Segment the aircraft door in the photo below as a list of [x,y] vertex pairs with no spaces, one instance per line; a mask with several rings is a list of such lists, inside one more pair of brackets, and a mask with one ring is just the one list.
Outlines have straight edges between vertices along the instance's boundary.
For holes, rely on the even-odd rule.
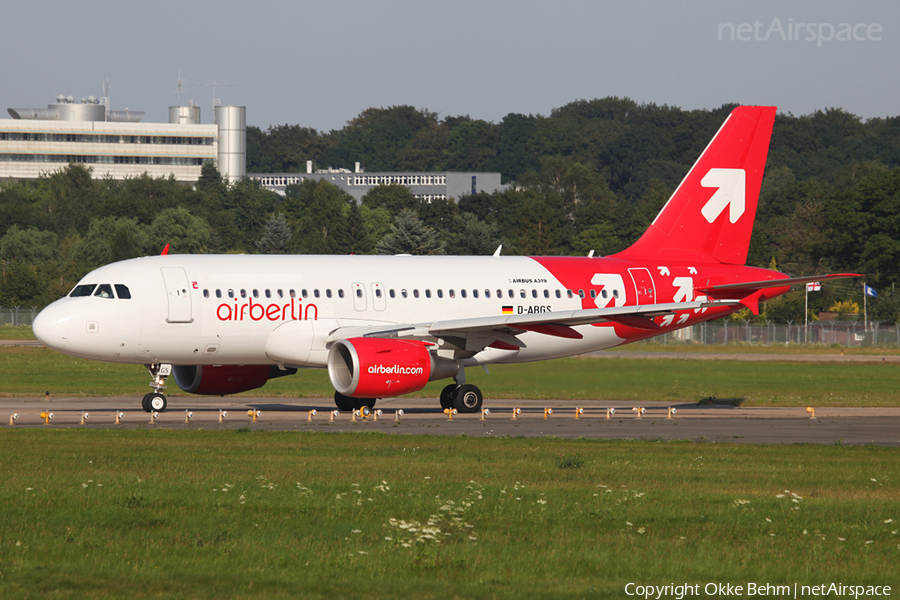
[[366,303],[365,286],[360,283],[353,283],[351,291],[355,310],[360,311],[366,311]]
[[628,270],[635,287],[637,300],[637,304],[642,305],[652,304],[656,303],[655,290],[655,286],[649,270],[645,268],[632,268]]
[[190,283],[183,267],[162,267],[161,270],[167,294],[168,310],[167,323],[188,323],[193,322],[190,292]]
[[379,311],[383,311],[386,307],[386,303],[384,286],[379,283],[372,283],[373,305],[374,310]]

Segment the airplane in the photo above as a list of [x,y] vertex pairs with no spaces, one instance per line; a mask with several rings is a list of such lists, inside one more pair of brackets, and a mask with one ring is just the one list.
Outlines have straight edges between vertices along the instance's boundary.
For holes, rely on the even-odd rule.
[[642,237],[626,250],[606,257],[508,256],[475,256],[164,255],[124,260],[97,269],[84,276],[68,295],[45,308],[34,320],[33,333],[47,347],[77,357],[147,366],[154,390],[143,397],[141,406],[148,412],[165,410],[167,377],[188,393],[224,396],[262,387],[269,379],[290,375],[303,368],[326,368],[334,388],[334,401],[339,411],[372,408],[377,400],[420,391],[429,381],[453,379],[440,393],[440,407],[464,413],[478,412],[483,406],[482,390],[466,381],[465,368],[501,363],[521,363],[571,356],[630,343],[729,315],[746,307],[757,315],[760,303],[786,293],[792,285],[858,275],[850,273],[799,277],[745,265],[776,107],[741,106],[734,109]]

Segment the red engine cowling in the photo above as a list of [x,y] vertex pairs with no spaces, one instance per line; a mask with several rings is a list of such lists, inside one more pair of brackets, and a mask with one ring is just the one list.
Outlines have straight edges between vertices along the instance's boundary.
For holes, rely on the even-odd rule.
[[296,369],[282,371],[270,365],[174,365],[172,374],[176,384],[183,390],[187,392],[202,395],[222,395],[233,394],[262,387],[271,378],[296,372]]
[[459,368],[455,361],[432,357],[426,343],[417,341],[375,338],[351,338],[338,341],[331,347],[328,358],[328,370],[331,381],[336,390],[343,395],[360,398],[380,398],[397,396],[422,389],[429,380],[455,375]]

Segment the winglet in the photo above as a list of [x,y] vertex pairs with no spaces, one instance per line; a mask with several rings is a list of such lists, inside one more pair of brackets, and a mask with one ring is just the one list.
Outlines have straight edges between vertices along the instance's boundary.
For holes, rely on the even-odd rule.
[[168,242],[165,247],[161,253],[161,256],[166,256],[168,253],[170,248],[170,244]]

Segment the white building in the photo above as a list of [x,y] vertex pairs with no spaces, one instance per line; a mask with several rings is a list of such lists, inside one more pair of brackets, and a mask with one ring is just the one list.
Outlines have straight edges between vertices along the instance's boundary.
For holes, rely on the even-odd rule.
[[329,169],[312,172],[311,164],[307,166],[308,173],[250,173],[248,177],[268,189],[284,196],[287,186],[302,183],[307,180],[318,181],[327,181],[351,195],[359,202],[368,191],[377,186],[394,184],[407,186],[415,198],[428,202],[435,200],[458,199],[465,195],[483,192],[493,193],[502,189],[500,173],[446,172],[380,172],[366,173],[361,171],[358,162],[355,173],[345,169]]
[[204,125],[200,123],[200,109],[196,107],[169,107],[169,123],[141,123],[144,112],[109,110],[107,103],[101,103],[92,97],[77,103],[70,97],[60,97],[45,109],[7,109],[12,119],[0,119],[0,178],[33,179],[45,173],[56,171],[70,163],[80,163],[92,169],[94,178],[110,177],[116,179],[136,177],[146,173],[152,177],[174,176],[177,181],[194,182],[199,178],[203,163],[215,163],[223,176],[235,181],[246,174],[246,108],[238,106],[215,106],[216,124]]

